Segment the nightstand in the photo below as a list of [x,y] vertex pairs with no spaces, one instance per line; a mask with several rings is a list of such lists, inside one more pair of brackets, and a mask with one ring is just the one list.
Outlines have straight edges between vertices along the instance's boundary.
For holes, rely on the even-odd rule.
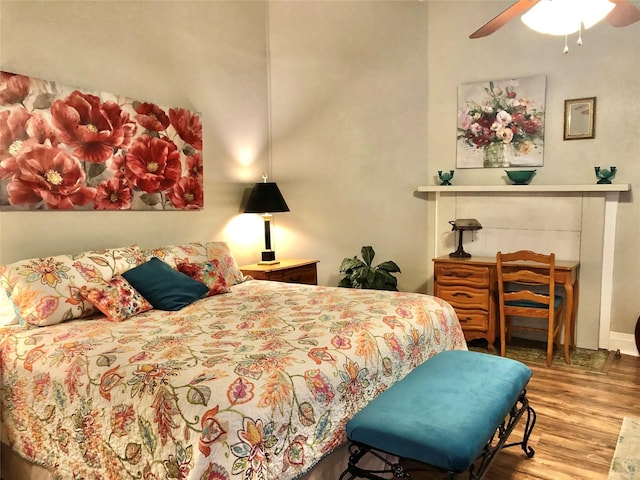
[[258,263],[241,266],[240,269],[244,275],[249,275],[257,280],[264,280],[277,281],[289,283],[297,283],[313,285],[317,285],[317,264],[320,260],[310,259],[285,259],[276,264],[258,264]]

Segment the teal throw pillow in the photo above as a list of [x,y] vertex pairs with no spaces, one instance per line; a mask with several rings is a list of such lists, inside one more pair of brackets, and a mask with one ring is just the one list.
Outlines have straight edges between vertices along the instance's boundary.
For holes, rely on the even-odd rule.
[[207,286],[174,269],[157,257],[153,257],[148,261],[123,273],[122,276],[157,310],[176,311],[190,304],[206,295],[209,290]]

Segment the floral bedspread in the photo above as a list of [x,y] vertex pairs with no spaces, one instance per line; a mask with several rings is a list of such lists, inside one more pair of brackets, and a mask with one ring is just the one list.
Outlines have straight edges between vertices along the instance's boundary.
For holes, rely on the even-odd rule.
[[444,349],[466,349],[463,334],[452,307],[437,298],[419,294],[322,287],[251,280],[232,287],[232,292],[203,299],[177,312],[150,311],[120,323],[108,322],[103,316],[26,330],[19,327],[0,329],[2,428],[12,447],[25,458],[48,467],[58,479],[93,479],[288,480],[305,473],[320,459],[346,440],[344,427],[349,418],[380,393],[426,359]]

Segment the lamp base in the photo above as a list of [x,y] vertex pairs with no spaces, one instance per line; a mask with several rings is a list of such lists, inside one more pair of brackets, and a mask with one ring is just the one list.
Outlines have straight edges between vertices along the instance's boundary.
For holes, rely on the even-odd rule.
[[267,265],[280,263],[275,257],[275,251],[271,250],[267,250],[262,252],[262,260],[257,263],[260,264],[265,264]]

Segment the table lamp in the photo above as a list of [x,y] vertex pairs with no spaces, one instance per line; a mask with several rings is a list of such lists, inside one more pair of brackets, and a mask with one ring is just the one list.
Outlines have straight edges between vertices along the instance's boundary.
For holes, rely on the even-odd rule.
[[275,256],[275,252],[271,247],[271,241],[270,224],[272,213],[285,212],[290,211],[276,183],[274,182],[267,182],[267,175],[264,174],[262,183],[256,183],[249,194],[244,210],[245,213],[256,213],[261,214],[264,220],[265,244],[265,249],[262,253],[262,261],[258,262],[260,264],[274,264],[279,263]]

